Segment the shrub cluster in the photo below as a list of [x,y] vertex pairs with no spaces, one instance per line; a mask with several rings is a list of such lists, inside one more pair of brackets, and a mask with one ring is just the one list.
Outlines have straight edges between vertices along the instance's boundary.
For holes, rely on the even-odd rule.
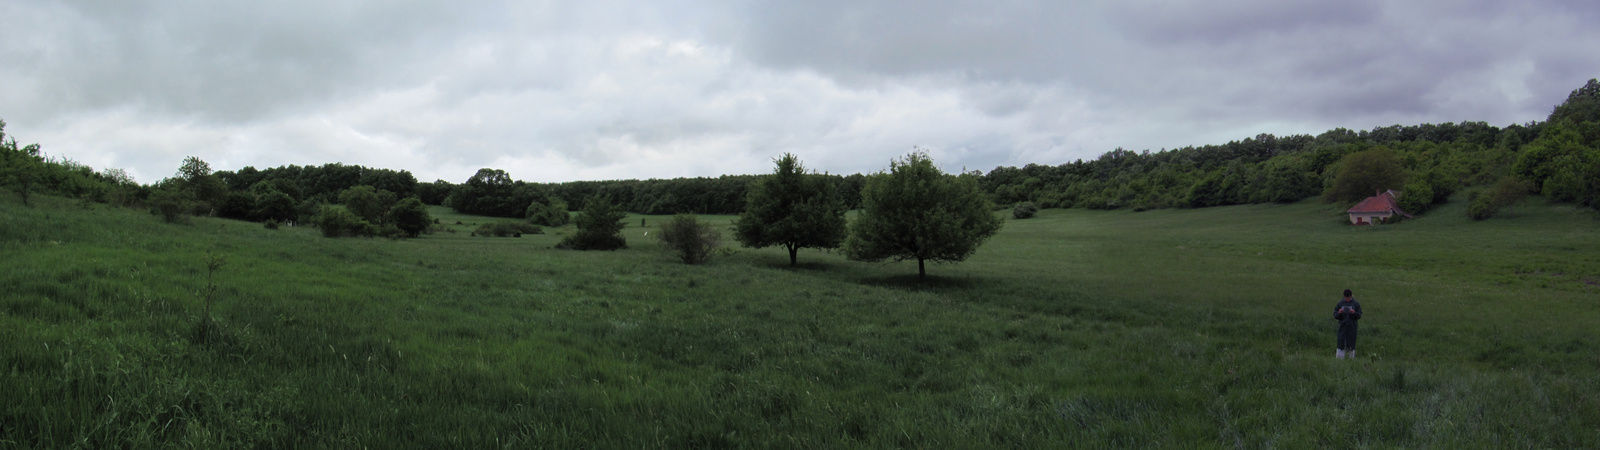
[[382,230],[357,216],[346,207],[342,205],[327,205],[322,207],[316,221],[319,229],[325,237],[335,238],[341,237],[374,236]]
[[570,216],[567,210],[568,204],[558,198],[551,198],[548,202],[542,203],[535,201],[528,206],[525,216],[529,222],[538,225],[553,227],[563,226],[570,222]]
[[1503,208],[1511,207],[1526,197],[1531,189],[1530,183],[1517,178],[1508,176],[1497,182],[1487,190],[1473,193],[1470,197],[1467,213],[1472,220],[1483,220],[1494,217]]
[[1039,209],[1033,202],[1019,202],[1012,208],[1012,214],[1015,219],[1026,219],[1034,217]]
[[1432,206],[1434,199],[1434,192],[1431,185],[1425,181],[1418,180],[1407,183],[1404,190],[1397,200],[1397,206],[1402,210],[1409,214],[1416,215],[1423,213]]
[[543,229],[537,225],[521,222],[497,222],[481,224],[472,234],[473,236],[488,237],[520,237],[524,234],[543,234]]
[[341,194],[348,204],[315,204],[308,206],[307,211],[315,211],[315,222],[325,237],[380,236],[390,238],[416,237],[428,229],[431,219],[424,204],[418,199],[413,197],[397,201],[388,201],[392,206],[381,204],[383,191],[377,191],[365,186],[358,186]]
[[153,189],[146,201],[152,213],[161,216],[166,223],[187,223],[189,210],[188,203],[182,194],[173,189]]
[[416,237],[427,231],[432,220],[424,204],[419,198],[411,197],[398,202],[388,211],[388,219],[393,226],[409,237]]
[[721,245],[721,234],[711,224],[697,220],[692,214],[678,214],[660,227],[657,238],[669,252],[687,264],[698,264],[706,261]]

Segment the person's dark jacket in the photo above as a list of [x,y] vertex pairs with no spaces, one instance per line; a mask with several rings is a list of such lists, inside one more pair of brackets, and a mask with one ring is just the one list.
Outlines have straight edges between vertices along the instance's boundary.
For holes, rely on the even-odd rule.
[[1336,304],[1334,311],[1334,319],[1339,321],[1342,327],[1347,324],[1352,325],[1362,317],[1362,310],[1360,304],[1352,298],[1347,301],[1343,299]]

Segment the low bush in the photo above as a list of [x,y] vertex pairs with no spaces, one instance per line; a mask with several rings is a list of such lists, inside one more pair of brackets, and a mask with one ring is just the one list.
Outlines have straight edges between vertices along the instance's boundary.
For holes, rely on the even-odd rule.
[[539,226],[523,222],[496,222],[481,224],[473,233],[474,236],[489,237],[520,237],[521,234],[543,234],[543,229]]
[[1469,202],[1467,210],[1468,217],[1473,220],[1484,220],[1492,217],[1498,213],[1498,207],[1489,200],[1491,196],[1483,195],[1474,195]]
[[317,225],[324,236],[332,238],[341,237],[372,236],[379,233],[379,229],[375,226],[357,216],[342,205],[324,205],[317,217]]
[[252,220],[256,206],[256,201],[254,197],[247,193],[235,191],[227,194],[222,204],[218,207],[216,212],[218,217],[240,220]]
[[1400,195],[1397,201],[1399,208],[1409,214],[1417,215],[1422,213],[1429,209],[1434,202],[1435,196],[1432,187],[1427,181],[1417,180],[1406,184],[1405,189]]
[[601,235],[590,233],[585,233],[579,232],[565,238],[554,247],[558,249],[575,250],[615,250],[627,247],[625,239],[617,235]]
[[666,250],[687,264],[698,264],[706,261],[721,245],[721,234],[711,224],[697,220],[692,214],[678,214],[661,226],[656,236]]
[[1530,183],[1510,176],[1501,179],[1487,190],[1474,193],[1470,196],[1467,213],[1472,220],[1483,220],[1493,217],[1499,213],[1502,208],[1509,208],[1524,200],[1531,188]]
[[188,213],[190,208],[188,200],[181,191],[169,188],[160,188],[152,191],[146,202],[149,206],[152,214],[159,215],[166,223],[186,223],[188,219]]
[[567,210],[568,206],[565,202],[559,199],[551,198],[548,203],[532,202],[526,210],[526,219],[533,224],[552,227],[558,227],[570,223],[571,219]]
[[1026,219],[1034,217],[1039,209],[1033,202],[1019,202],[1012,208],[1012,214],[1015,219]]

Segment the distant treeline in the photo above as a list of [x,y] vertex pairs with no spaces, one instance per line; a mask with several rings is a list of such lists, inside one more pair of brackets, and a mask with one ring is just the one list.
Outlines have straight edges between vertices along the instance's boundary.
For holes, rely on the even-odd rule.
[[[591,196],[606,195],[624,210],[644,214],[736,214],[743,211],[747,189],[758,175],[726,175],[714,178],[689,178],[632,180],[578,181],[559,183],[531,183],[513,179],[504,170],[485,168],[459,184],[441,180],[419,183],[410,172],[333,163],[320,166],[286,166],[259,170],[253,167],[214,173],[233,192],[245,192],[264,182],[287,194],[300,204],[335,203],[340,192],[356,186],[371,186],[378,190],[392,192],[399,199],[416,197],[427,204],[448,206],[460,212],[488,216],[522,218],[527,216],[530,205],[562,204],[569,210],[578,210]],[[846,207],[855,208],[860,204],[859,194],[865,175],[855,174],[849,176],[825,175],[846,199]]]
[[302,166],[292,165],[259,170],[249,165],[237,171],[218,171],[214,173],[230,191],[241,192],[263,182],[299,201],[331,202],[343,191],[356,186],[366,185],[377,189],[391,192],[401,199],[418,195],[418,181],[409,171],[374,168],[336,163],[319,166]]
[[[1230,143],[1152,152],[1138,152],[1116,149],[1095,159],[1052,166],[1032,164],[1022,167],[998,167],[982,177],[983,186],[1000,205],[1031,200],[1043,208],[1144,209],[1215,206],[1253,203],[1292,202],[1322,194],[1332,183],[1344,156],[1382,146],[1400,153],[1406,170],[1443,184],[1446,190],[1493,181],[1514,158],[1516,151],[1543,128],[1543,124],[1515,125],[1501,129],[1477,121],[1458,124],[1395,126],[1357,132],[1339,128],[1316,136],[1296,135],[1281,137],[1265,134]],[[1399,191],[1403,186],[1389,186]]]
[[1266,134],[1229,143],[1154,152],[1135,152],[1117,149],[1095,159],[1052,166],[999,167],[982,177],[982,185],[996,203],[1034,202],[1044,208],[1145,209],[1296,201],[1321,194],[1329,201],[1353,201],[1339,191],[1341,173],[1347,178],[1359,177],[1352,155],[1370,155],[1398,166],[1397,176],[1385,177],[1370,187],[1428,193],[1426,200],[1413,195],[1409,202],[1418,212],[1459,190],[1492,184],[1508,178],[1554,201],[1600,207],[1600,84],[1592,79],[1553,111],[1546,121],[1497,128],[1481,122],[1471,122],[1382,127],[1360,132],[1339,128],[1316,135],[1277,136]]
[[[1093,159],[1062,164],[996,168],[980,177],[980,185],[999,207],[1029,201],[1043,208],[1135,209],[1184,208],[1295,201],[1320,196],[1329,201],[1351,202],[1380,188],[1413,193],[1401,202],[1412,212],[1421,212],[1463,190],[1476,190],[1507,181],[1554,201],[1600,207],[1600,83],[1591,80],[1555,109],[1546,121],[1498,127],[1479,122],[1387,126],[1361,131],[1339,128],[1316,135],[1275,136],[1268,133],[1224,144],[1139,153],[1118,148]],[[732,214],[741,212],[752,175],[732,175],[712,178],[592,181],[533,184],[503,178],[504,189],[480,190],[472,179],[460,186],[436,180],[424,202],[449,205],[464,212],[511,217],[531,203],[558,200],[574,210],[591,196],[607,195],[628,211],[647,214],[695,213]],[[863,174],[829,175],[852,210],[859,207]],[[520,192],[519,196],[486,208],[479,206],[484,198],[506,198],[489,192]]]
[[[503,170],[484,168],[460,185],[443,180],[418,185],[422,200],[429,204],[449,206],[460,212],[501,217],[525,217],[530,205],[563,204],[570,210],[578,210],[588,199],[598,196],[606,196],[622,209],[634,213],[658,215],[683,213],[706,214],[737,214],[743,211],[749,186],[759,175],[726,175],[714,178],[688,178],[633,180],[581,181],[558,183],[530,183],[512,180]],[[846,206],[853,209],[860,206],[860,191],[865,179],[865,175],[853,174],[848,176],[824,175],[845,198]]]
[[[1339,128],[1316,135],[1277,136],[1265,134],[1223,144],[1139,153],[1118,148],[1096,158],[1057,165],[998,167],[981,176],[980,186],[999,207],[1029,201],[1041,208],[1150,209],[1296,201],[1319,195],[1329,201],[1354,201],[1351,193],[1385,188],[1414,194],[1401,200],[1417,213],[1461,190],[1475,191],[1490,186],[1542,195],[1553,201],[1600,207],[1600,82],[1591,80],[1554,109],[1545,121],[1499,127],[1477,122],[1378,127],[1364,132]],[[295,202],[295,217],[315,213],[319,205],[336,203],[341,192],[357,186],[368,186],[391,199],[417,198],[428,204],[449,206],[460,212],[503,217],[528,217],[554,210],[578,210],[589,198],[604,195],[626,211],[647,214],[737,214],[743,210],[749,185],[760,175],[726,175],[714,178],[692,178],[532,183],[514,180],[503,170],[484,168],[460,184],[439,180],[420,184],[410,172],[333,163],[320,166],[287,166],[258,170],[253,167],[214,173],[227,193],[196,189],[195,211],[246,218],[266,192],[282,192]],[[0,185],[20,194],[45,193],[116,204],[141,204],[167,180],[147,186],[136,185],[121,169],[96,171],[70,160],[45,158],[37,145],[21,147],[5,135],[0,121]],[[859,208],[863,174],[826,175],[850,209]]]
[[[644,214],[665,214],[688,213],[711,214],[738,214],[744,210],[748,188],[759,175],[726,175],[716,178],[695,178],[595,181],[579,181],[544,185],[552,195],[575,207],[593,195],[608,195],[628,211]],[[845,200],[848,209],[858,208],[860,204],[860,191],[865,181],[865,175],[855,174],[849,176],[821,175],[832,183]]]

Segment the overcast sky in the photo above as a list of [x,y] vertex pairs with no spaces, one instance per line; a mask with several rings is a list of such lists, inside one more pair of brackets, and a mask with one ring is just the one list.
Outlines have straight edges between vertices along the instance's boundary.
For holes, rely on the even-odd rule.
[[1009,1],[515,1],[60,1],[0,1],[0,117],[10,135],[90,166],[126,168],[143,184],[172,175],[186,155],[199,156],[217,169],[339,162],[412,171],[420,180],[462,182],[482,166],[507,170],[513,178],[537,182],[767,173],[779,153],[795,152],[810,169],[838,173],[874,172],[920,145],[947,171],[1089,159],[1118,147],[1137,151],[1221,143],[1262,133],[1289,134],[1401,124],[1482,121],[1499,126],[1542,119],[1571,91],[1600,73],[1600,2],[1584,1]]

